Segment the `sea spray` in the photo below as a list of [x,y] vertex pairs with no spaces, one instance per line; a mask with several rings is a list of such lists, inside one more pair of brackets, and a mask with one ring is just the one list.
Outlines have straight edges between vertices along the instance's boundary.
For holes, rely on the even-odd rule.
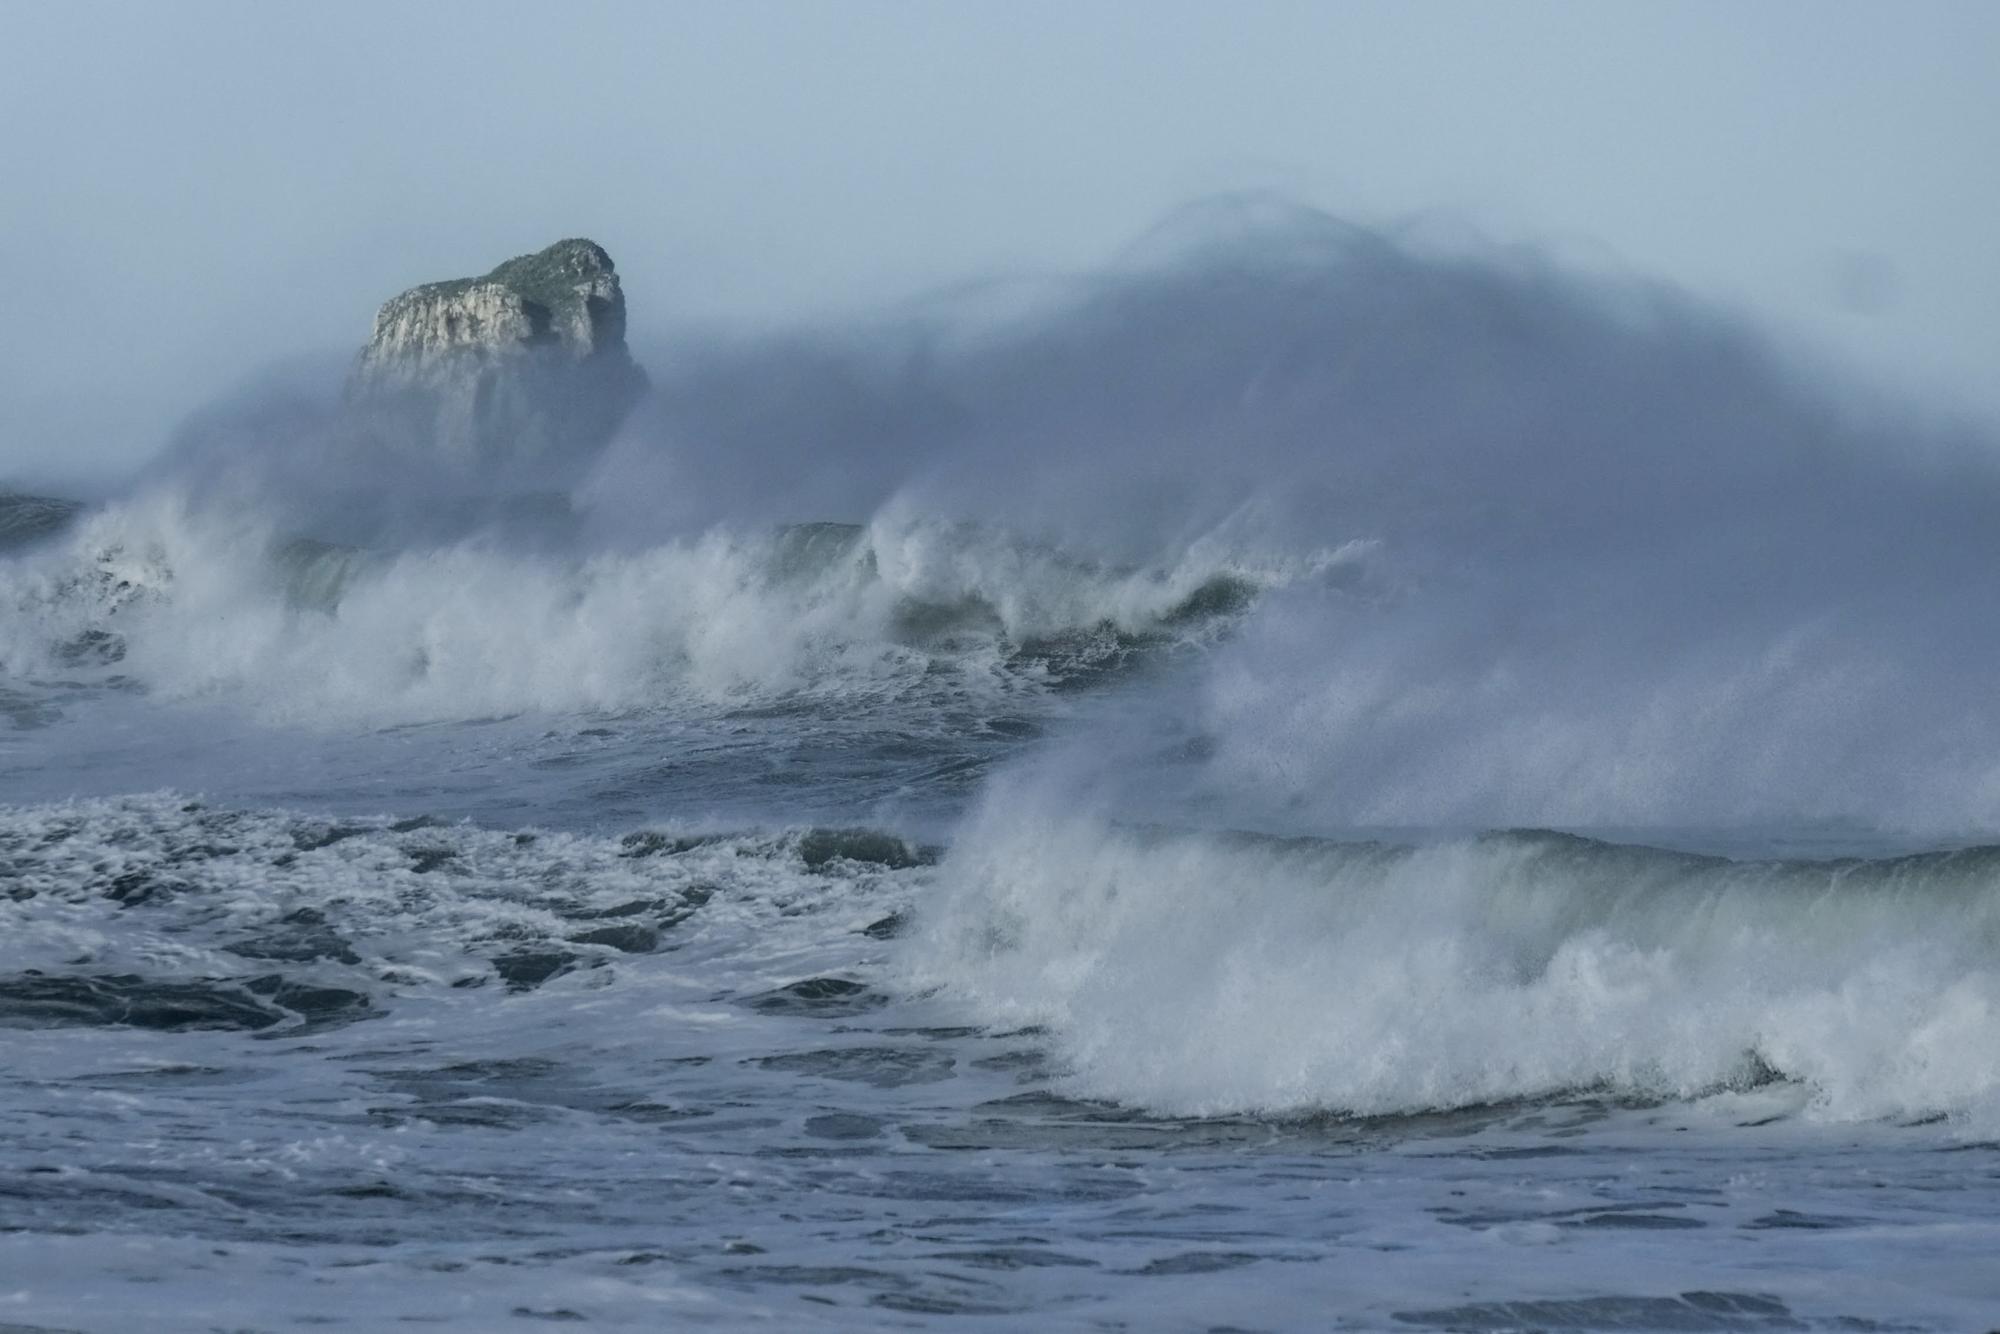
[[0,1019],[9,1029],[0,1111],[0,1271],[32,1276],[9,1310],[48,1326],[344,1320],[756,1322],[835,1328],[982,1313],[1019,1326],[1284,1324],[1308,1310],[1354,1326],[1975,1327],[1994,1303],[1995,990],[1993,616],[1996,486],[1991,435],[1876,406],[1670,289],[1577,278],[1522,252],[1435,251],[1317,217],[1268,215],[1229,235],[1167,235],[1101,275],[1037,285],[1029,303],[922,302],[867,324],[721,339],[691,333],[644,354],[657,389],[596,456],[488,472],[369,443],[304,364],[201,416],[140,483],[0,558]]
[[120,677],[163,697],[219,696],[241,699],[268,721],[320,723],[466,718],[527,709],[693,708],[803,694],[822,697],[932,688],[939,667],[973,694],[1027,690],[1140,652],[1202,642],[1240,616],[1264,589],[1340,564],[1340,553],[1287,563],[1251,560],[1211,543],[1164,567],[1133,567],[1060,551],[975,524],[889,515],[865,526],[824,524],[745,532],[727,529],[631,550],[521,551],[482,537],[396,551],[373,551],[281,535],[269,525],[219,514],[165,491],[102,509],[62,542],[0,567],[6,669],[26,679],[115,663]]
[[1047,1026],[1069,1091],[1177,1115],[1336,1113],[1381,1116],[1578,1095],[1647,1100],[1686,1099],[1778,1080],[1803,1086],[1814,1115],[1839,1120],[1950,1118],[1979,1133],[2000,1125],[2000,851],[1991,847],[1880,860],[1740,861],[1535,832],[1502,833],[1409,846],[1125,827],[1017,796],[990,799],[955,844],[901,958],[910,986],[938,988],[985,1024]]

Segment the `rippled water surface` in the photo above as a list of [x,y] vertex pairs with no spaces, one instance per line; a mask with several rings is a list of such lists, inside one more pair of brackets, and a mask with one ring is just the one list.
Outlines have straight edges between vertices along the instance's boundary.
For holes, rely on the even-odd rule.
[[1163,1117],[1075,1094],[1060,1043],[1044,1028],[992,1026],[950,999],[906,990],[897,953],[952,869],[933,849],[886,834],[836,830],[695,837],[647,827],[616,835],[260,812],[167,796],[13,808],[0,839],[10,883],[0,1018],[7,1026],[1,1249],[13,1322],[51,1328],[258,1328],[441,1320],[471,1329],[543,1321],[852,1327],[995,1315],[1039,1327],[1208,1327],[1826,1329],[1971,1327],[1995,1292],[1987,1258],[2000,1240],[2000,1148],[1946,1124],[1826,1125],[1810,1116],[1808,1091],[1780,1080],[1671,1103],[1581,1092],[1428,1114]]

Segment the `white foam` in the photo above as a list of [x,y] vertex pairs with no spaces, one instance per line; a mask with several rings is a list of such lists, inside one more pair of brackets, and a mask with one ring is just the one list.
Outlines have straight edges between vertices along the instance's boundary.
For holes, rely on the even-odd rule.
[[941,987],[988,1024],[1046,1024],[1069,1067],[1071,1090],[1175,1113],[1332,1110],[1369,1114],[1458,1107],[1588,1088],[1655,1098],[1685,1098],[1778,1073],[1811,1089],[1811,1113],[1838,1120],[1949,1115],[1978,1128],[2000,1121],[2000,896],[1991,858],[1976,867],[1787,869],[1620,851],[1605,845],[1517,836],[1401,850],[1135,830],[1003,794],[990,802],[954,848],[904,957],[911,984]]
[[[768,970],[787,981],[795,959],[810,953],[844,963],[840,943],[850,930],[893,910],[859,892],[919,876],[835,858],[804,867],[795,831],[699,839],[666,855],[607,836],[549,831],[514,832],[377,817],[335,823],[290,811],[217,809],[170,791],[0,809],[0,858],[11,893],[0,897],[0,973],[137,974],[158,981],[237,977],[282,966],[239,950],[246,935],[279,930],[301,909],[344,938],[355,958],[316,957],[287,971],[367,991],[388,983],[422,990],[489,980],[489,958],[519,948],[554,948],[615,961],[615,949],[578,947],[566,938],[608,922],[649,924],[671,933],[680,961],[703,960],[707,988],[738,970],[753,978]],[[623,916],[591,917],[590,910],[616,907]],[[674,910],[680,896],[690,891],[699,901]],[[833,928],[814,917],[849,915]]]
[[[557,554],[476,541],[399,553],[324,555],[340,568],[314,573],[304,600],[272,557],[282,538],[253,519],[194,512],[169,492],[98,513],[60,546],[0,567],[0,671],[42,678],[75,669],[64,657],[84,634],[116,634],[123,654],[116,668],[164,697],[239,695],[269,721],[323,723],[472,717],[519,710],[619,709],[687,701],[703,708],[800,691],[838,694],[919,688],[938,655],[988,670],[1025,639],[1085,632],[1138,633],[1154,627],[1208,582],[1224,576],[1268,585],[1285,572],[1244,565],[1219,548],[1197,549],[1168,567],[1112,567],[1021,542],[980,526],[894,516],[802,552],[787,533],[714,531],[633,551]],[[947,641],[919,633],[926,610],[956,631]]]

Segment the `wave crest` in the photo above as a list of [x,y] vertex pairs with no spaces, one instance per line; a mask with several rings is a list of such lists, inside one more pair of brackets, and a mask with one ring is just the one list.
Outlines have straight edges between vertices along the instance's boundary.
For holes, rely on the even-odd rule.
[[1877,861],[1739,862],[1541,834],[1498,835],[1413,847],[1146,830],[992,804],[950,853],[940,894],[925,902],[903,962],[913,985],[940,987],[990,1024],[1046,1024],[1069,1067],[1072,1090],[1175,1113],[1277,1112],[1408,1113],[1591,1090],[1650,1099],[1688,1098],[1777,1078],[1802,1084],[1815,1114],[1837,1120],[1948,1115],[1980,1128],[2000,1124],[2000,1074],[1984,1056],[2000,1041],[2000,848]]
[[692,701],[708,707],[802,693],[827,697],[937,688],[940,668],[959,689],[1027,690],[1125,661],[1138,652],[1207,637],[1293,571],[1247,563],[1220,548],[1191,550],[1173,565],[1112,566],[972,524],[885,516],[867,525],[821,523],[748,533],[724,530],[629,551],[518,551],[478,540],[416,550],[374,552],[280,535],[252,520],[224,520],[163,495],[97,512],[64,542],[0,566],[0,670],[33,681],[106,666],[166,697],[241,693],[265,716],[284,721],[450,719],[530,709],[626,709]]

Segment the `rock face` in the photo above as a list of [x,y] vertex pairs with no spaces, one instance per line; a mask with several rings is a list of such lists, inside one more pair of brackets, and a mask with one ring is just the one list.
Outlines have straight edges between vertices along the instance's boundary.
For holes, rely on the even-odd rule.
[[569,239],[501,264],[483,277],[423,284],[389,300],[378,311],[371,340],[356,363],[345,393],[350,409],[364,414],[379,437],[398,449],[423,451],[443,464],[486,471],[513,466],[529,469],[586,456],[604,444],[645,389],[647,379],[625,346],[625,301],[611,257],[587,239]]

